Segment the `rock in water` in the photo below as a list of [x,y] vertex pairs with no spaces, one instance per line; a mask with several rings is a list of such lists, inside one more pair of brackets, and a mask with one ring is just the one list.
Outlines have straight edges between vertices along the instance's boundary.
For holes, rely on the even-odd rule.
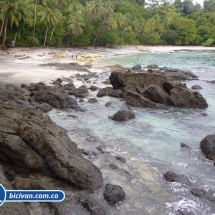
[[164,176],[165,179],[170,182],[178,182],[182,184],[184,184],[191,185],[191,183],[188,177],[184,175],[173,173],[175,172],[169,171],[165,173]]
[[119,110],[119,111],[115,113],[112,117],[109,117],[113,120],[118,121],[125,121],[135,118],[135,115],[132,111],[128,110]]
[[[133,73],[129,71],[125,72],[120,72],[112,72],[109,78],[114,90],[118,89],[122,90],[123,94],[125,98],[127,104],[140,107],[148,107],[155,108],[157,107],[157,103],[165,105],[169,105],[178,107],[197,108],[207,108],[208,105],[204,97],[198,92],[194,92],[187,88],[185,84],[178,82],[172,80],[172,78],[159,71],[155,71],[142,73]],[[158,106],[159,108],[163,108],[163,106]]]
[[196,90],[202,89],[203,88],[199,85],[193,85],[191,88],[191,89]]
[[93,198],[89,196],[85,195],[82,195],[78,198],[77,203],[79,203],[90,212],[90,215],[106,215],[106,212],[102,206]]
[[209,135],[204,138],[200,143],[200,147],[202,151],[208,159],[213,160],[215,161],[215,134],[211,134],[213,135]]
[[107,184],[105,188],[105,190],[103,194],[105,199],[107,200],[109,204],[113,205],[119,202],[119,201],[123,201],[125,198],[125,193],[122,188],[122,187],[116,185],[108,184]]

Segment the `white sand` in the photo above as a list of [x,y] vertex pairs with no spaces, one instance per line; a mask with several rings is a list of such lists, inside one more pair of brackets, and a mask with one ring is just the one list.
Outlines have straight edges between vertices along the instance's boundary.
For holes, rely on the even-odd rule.
[[[50,81],[60,77],[68,77],[78,72],[73,71],[59,70],[49,67],[43,67],[39,66],[40,64],[53,63],[67,63],[76,62],[80,64],[88,64],[92,65],[91,71],[96,72],[102,72],[108,70],[100,63],[101,59],[110,58],[118,56],[129,55],[138,53],[151,52],[151,53],[158,52],[170,52],[176,50],[214,50],[215,52],[215,47],[187,46],[124,46],[126,47],[110,48],[103,48],[105,47],[94,48],[90,47],[86,49],[82,48],[14,48],[7,50],[8,54],[4,52],[0,51],[0,84],[2,85],[7,83],[11,83],[19,85],[22,83],[28,83],[26,84],[42,81],[49,83]],[[75,60],[75,53],[79,53],[84,56],[98,55],[102,58],[95,58],[93,62],[87,62],[79,61]],[[54,52],[58,53],[67,54],[65,58],[55,57],[49,52]],[[21,60],[15,55],[22,55],[29,56],[29,58]],[[74,59],[72,59],[72,54],[74,55]]]

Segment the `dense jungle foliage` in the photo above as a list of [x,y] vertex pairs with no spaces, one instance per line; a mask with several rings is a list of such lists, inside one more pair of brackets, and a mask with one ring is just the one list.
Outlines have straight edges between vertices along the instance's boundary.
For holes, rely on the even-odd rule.
[[215,0],[205,0],[203,6],[190,0],[177,0],[173,3],[163,0],[150,0],[146,4],[144,0],[0,0],[0,38],[1,46],[14,44],[17,46],[85,46],[91,45],[104,46],[136,44],[161,45],[204,45],[209,46],[214,44],[215,38]]

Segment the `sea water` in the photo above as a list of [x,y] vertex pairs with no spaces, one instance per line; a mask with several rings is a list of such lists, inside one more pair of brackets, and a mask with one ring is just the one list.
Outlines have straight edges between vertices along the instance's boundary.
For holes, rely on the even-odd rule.
[[[144,67],[150,64],[156,64],[161,67],[163,66],[186,69],[191,71],[199,76],[199,80],[186,81],[187,88],[191,88],[194,84],[198,84],[202,86],[200,92],[206,99],[208,103],[208,109],[198,109],[178,108],[170,107],[166,110],[161,110],[146,108],[132,108],[136,116],[135,119],[121,123],[112,121],[107,117],[112,115],[121,108],[129,108],[124,102],[116,98],[106,97],[98,98],[98,103],[92,104],[85,102],[79,105],[87,110],[86,112],[75,112],[76,118],[67,117],[69,113],[64,111],[53,110],[48,114],[56,123],[67,129],[71,137],[74,141],[83,145],[83,140],[87,133],[100,138],[109,148],[110,152],[126,157],[128,164],[134,168],[138,169],[139,173],[135,177],[138,179],[122,184],[131,188],[127,193],[128,199],[117,208],[111,209],[110,214],[142,214],[171,215],[178,214],[179,211],[191,212],[196,215],[210,215],[215,214],[215,208],[214,204],[206,200],[193,196],[190,192],[192,187],[200,187],[206,190],[210,189],[215,190],[215,168],[210,160],[206,159],[199,148],[201,140],[207,135],[215,133],[215,84],[208,83],[206,81],[215,80],[215,52],[211,51],[183,51],[152,53],[144,53],[121,57],[108,58],[100,62],[103,66],[118,64],[129,67],[139,64]],[[139,183],[145,184],[141,179],[141,173],[146,174],[148,173],[142,169],[143,165],[147,165],[154,175],[155,188],[159,182],[159,189],[145,195],[140,191],[145,187]],[[189,186],[178,183],[172,183],[164,181],[163,174],[167,171],[174,171],[175,173],[187,175],[193,183],[193,186]],[[114,178],[114,173],[111,178],[104,170],[103,176],[111,180],[120,182],[120,178]],[[181,142],[185,143],[191,147],[190,149],[180,149]],[[105,107],[106,101],[112,101],[111,107]],[[91,92],[88,98],[96,96],[96,92]],[[140,190],[133,192],[135,187]],[[105,74],[106,79],[109,74]]]

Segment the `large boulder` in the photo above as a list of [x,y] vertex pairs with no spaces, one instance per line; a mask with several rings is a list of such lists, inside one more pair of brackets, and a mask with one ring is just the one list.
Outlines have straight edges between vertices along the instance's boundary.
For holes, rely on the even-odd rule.
[[105,186],[105,190],[103,194],[105,199],[109,204],[114,205],[119,202],[124,200],[125,198],[125,193],[122,188],[123,187],[121,187],[117,185],[108,184]]
[[210,134],[212,135],[207,135],[202,141],[201,139],[200,146],[200,147],[202,151],[208,159],[213,160],[215,161],[215,134]]
[[[114,90],[118,89],[122,90],[123,94],[122,95],[125,99],[127,104],[139,107],[147,107],[156,108],[158,107],[157,103],[161,104],[174,106],[178,107],[197,108],[204,108],[209,107],[204,97],[198,92],[194,92],[187,88],[186,85],[179,82],[173,81],[173,79],[164,73],[157,71],[153,71],[149,71],[144,73],[133,73],[129,71],[125,72],[112,72],[110,76],[110,81]],[[163,105],[158,108],[163,108]]]
[[128,110],[120,110],[117,112],[111,117],[110,118],[115,121],[125,121],[135,118],[135,115],[132,111]]
[[[99,169],[89,161],[83,158],[80,151],[77,147],[76,143],[70,140],[64,129],[56,125],[49,117],[45,115],[38,109],[37,109],[26,102],[18,102],[18,97],[14,100],[12,100],[7,90],[0,90],[0,158],[12,164],[23,167],[30,170],[41,172],[46,175],[51,175],[66,180],[83,189],[94,190],[98,189],[103,183],[102,175]],[[19,96],[21,96],[21,92],[20,90]]]

